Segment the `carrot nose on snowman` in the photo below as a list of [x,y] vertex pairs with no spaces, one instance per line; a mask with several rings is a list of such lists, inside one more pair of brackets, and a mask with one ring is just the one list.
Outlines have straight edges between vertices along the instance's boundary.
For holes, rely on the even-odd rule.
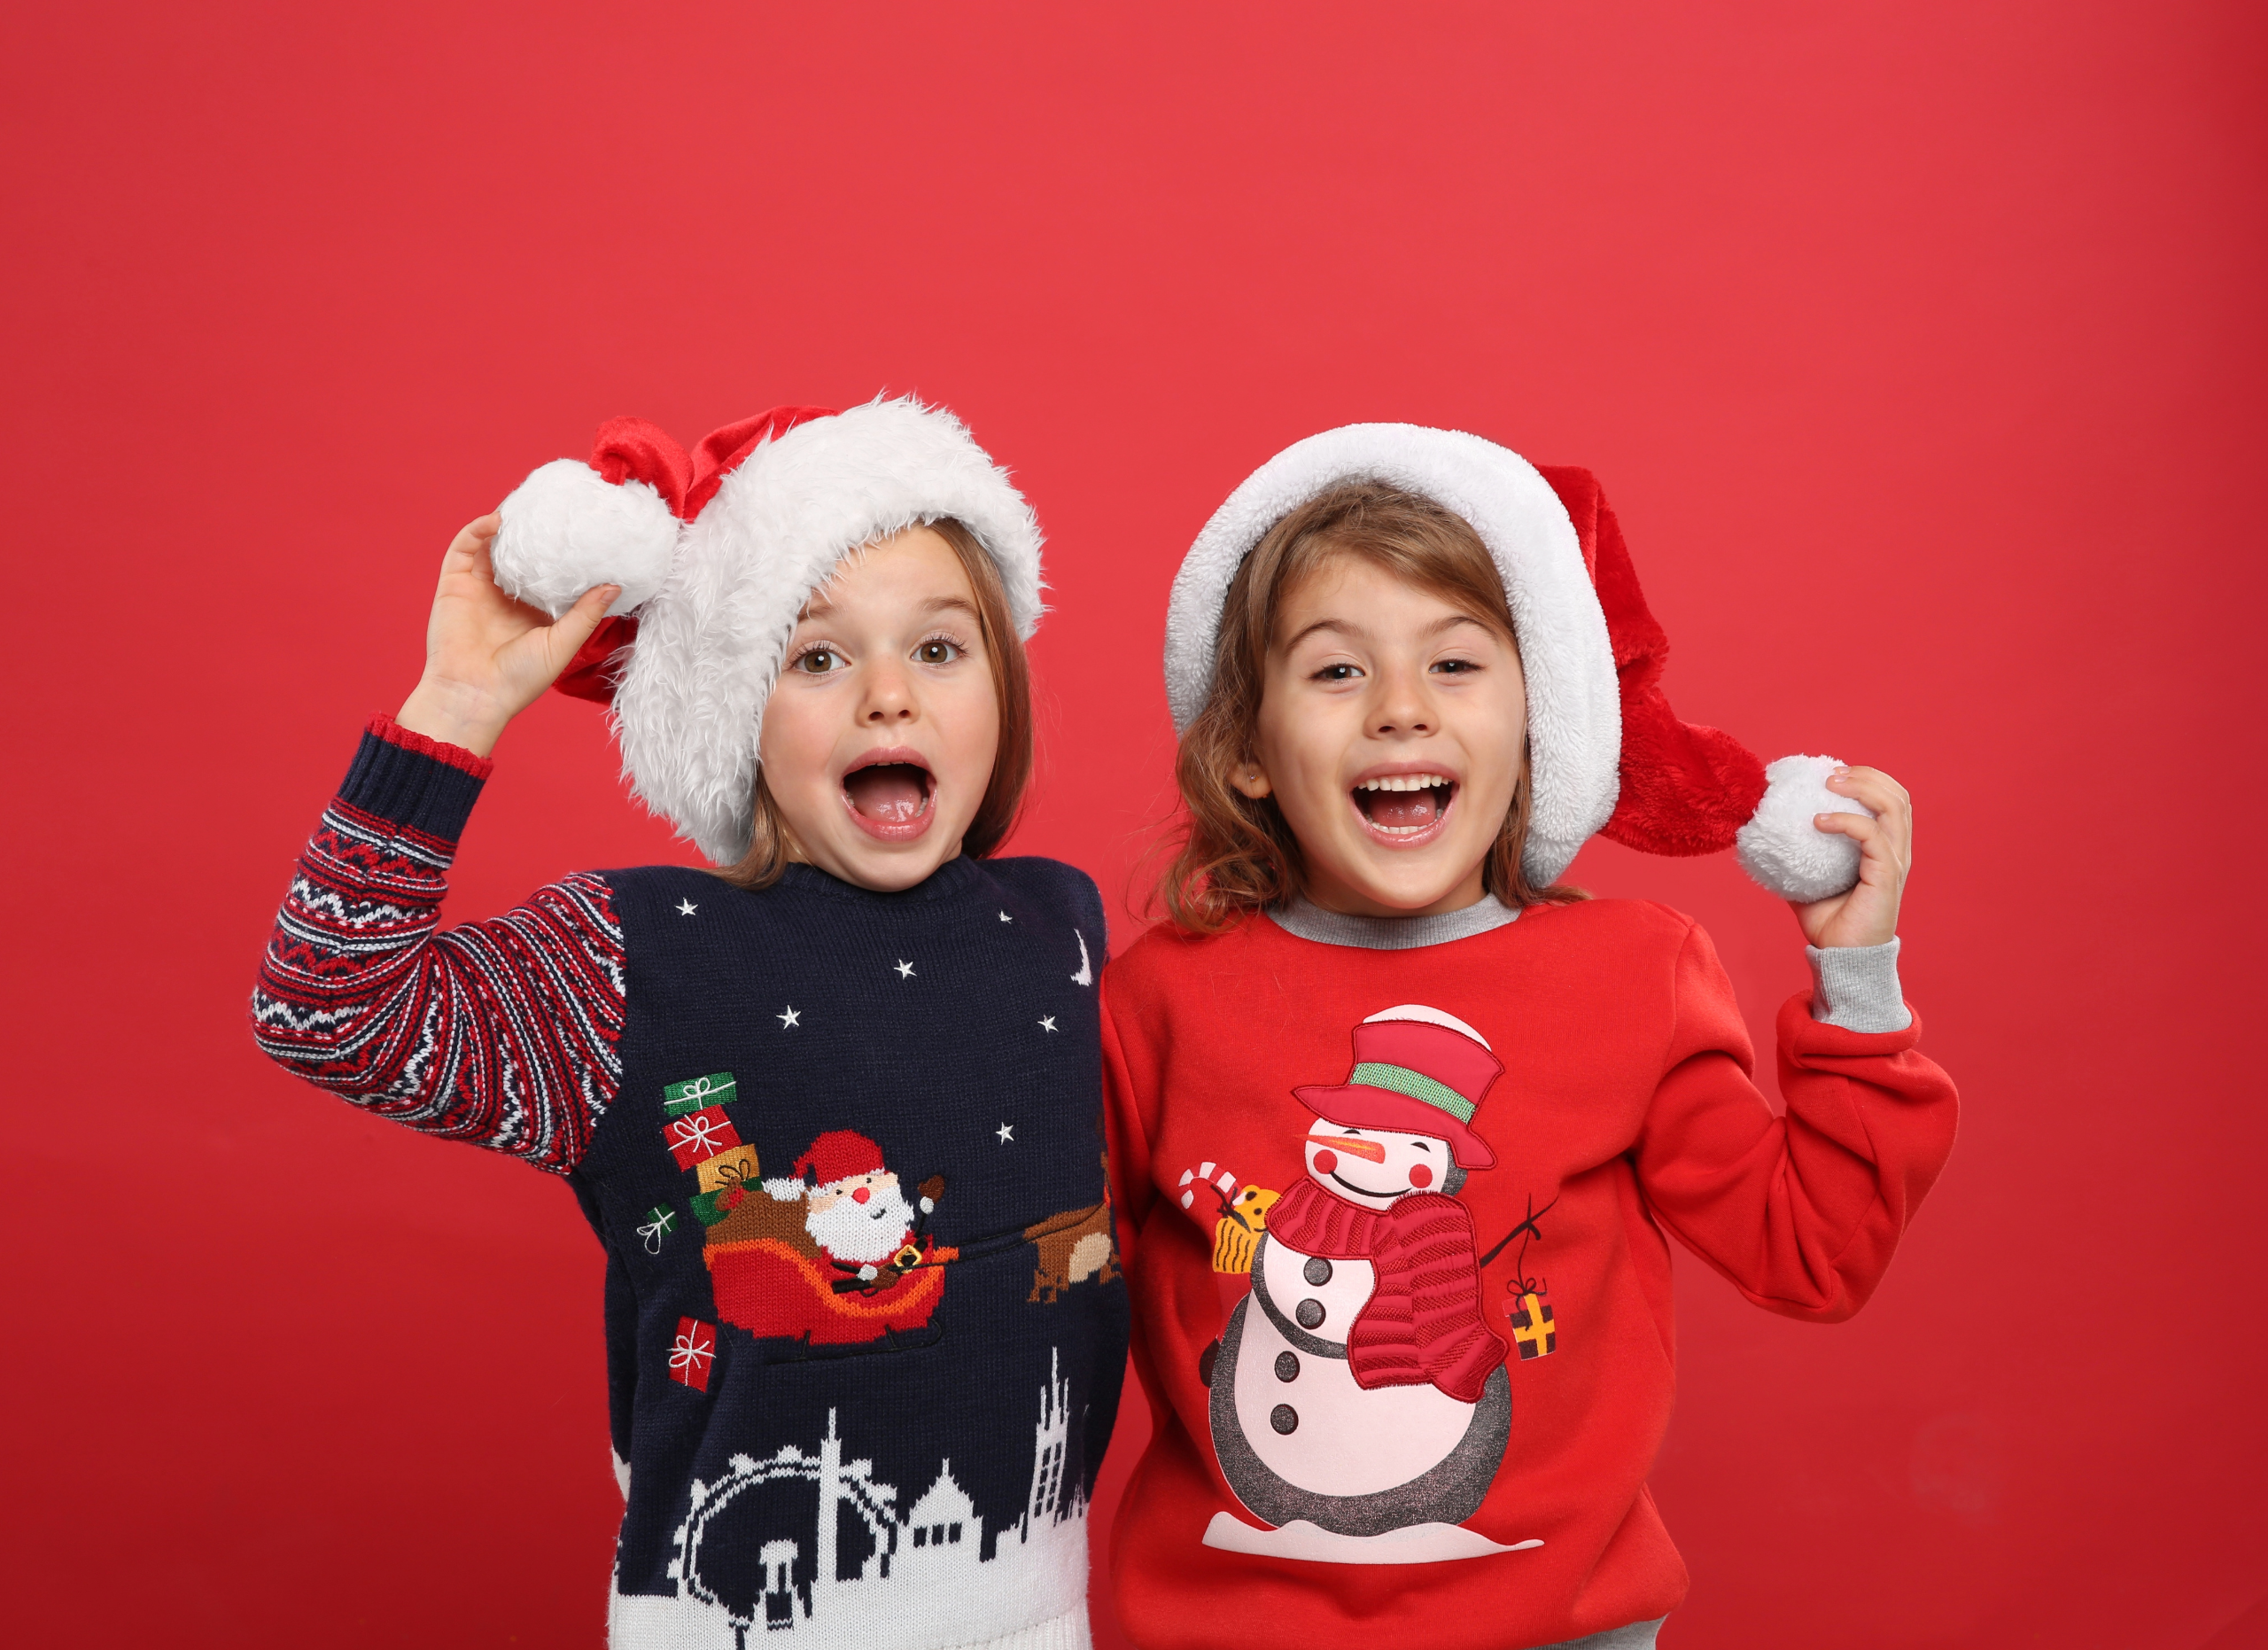
[[1381,1143],[1370,1140],[1321,1134],[1312,1134],[1307,1138],[1307,1143],[1366,1159],[1373,1163],[1384,1164],[1386,1150]]

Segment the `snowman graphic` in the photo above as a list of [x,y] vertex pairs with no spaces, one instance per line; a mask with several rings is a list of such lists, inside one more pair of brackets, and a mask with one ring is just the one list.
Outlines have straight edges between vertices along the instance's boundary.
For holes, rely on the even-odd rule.
[[1250,1262],[1250,1288],[1205,1359],[1212,1442],[1225,1480],[1253,1523],[1225,1512],[1214,1514],[1202,1539],[1215,1548],[1323,1563],[1413,1563],[1477,1558],[1543,1545],[1535,1539],[1504,1545],[1462,1526],[1480,1507],[1507,1451],[1511,1411],[1505,1347],[1482,1319],[1474,1223],[1456,1195],[1471,1172],[1493,1166],[1495,1156],[1471,1122],[1503,1066],[1474,1028],[1437,1008],[1405,1004],[1371,1016],[1353,1030],[1354,1067],[1346,1083],[1293,1090],[1312,1120],[1301,1144],[1307,1177],[1268,1204]]

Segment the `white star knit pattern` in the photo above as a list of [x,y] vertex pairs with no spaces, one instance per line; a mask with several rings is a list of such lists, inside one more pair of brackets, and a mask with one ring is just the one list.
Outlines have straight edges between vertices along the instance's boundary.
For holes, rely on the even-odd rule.
[[680,915],[689,916],[695,914],[699,907],[687,898],[682,899],[676,908]]
[[1051,1033],[1055,1031],[1057,1028],[1054,1016],[1042,1016],[1038,1023],[1044,1031]]
[[783,1029],[792,1029],[799,1023],[799,1012],[790,1005],[781,1014],[774,1016],[782,1022]]
[[896,969],[901,978],[913,977],[915,971],[912,963],[900,959],[896,964]]
[[1013,1125],[1005,1122],[997,1132],[997,1137],[1001,1143],[1011,1143],[1013,1140]]

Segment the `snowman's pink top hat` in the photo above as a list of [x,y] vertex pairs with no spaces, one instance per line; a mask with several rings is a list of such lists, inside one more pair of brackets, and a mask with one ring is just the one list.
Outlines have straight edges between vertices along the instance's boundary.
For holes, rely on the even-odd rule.
[[1353,1030],[1355,1068],[1345,1085],[1296,1087],[1292,1093],[1319,1117],[1348,1128],[1374,1127],[1444,1139],[1450,1141],[1457,1166],[1469,1170],[1493,1167],[1494,1152],[1469,1126],[1474,1113],[1504,1067],[1479,1033],[1452,1016],[1418,1005],[1404,1005],[1371,1016]]

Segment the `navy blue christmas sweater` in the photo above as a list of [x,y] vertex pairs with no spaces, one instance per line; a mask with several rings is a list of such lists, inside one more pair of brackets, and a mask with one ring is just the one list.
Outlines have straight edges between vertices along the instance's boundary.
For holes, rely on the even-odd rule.
[[1129,1315],[1106,1189],[1095,976],[1105,950],[1100,900],[1084,874],[1045,859],[953,860],[913,890],[876,894],[797,865],[773,889],[750,893],[696,869],[655,868],[573,875],[498,920],[439,929],[445,874],[489,765],[377,720],[301,860],[267,952],[252,1008],[260,1046],[285,1067],[383,1117],[518,1156],[566,1179],[607,1253],[604,1311],[614,1452],[625,1494],[610,1628],[616,1648],[822,1642],[1048,1650],[1085,1644],[1086,1508],[1119,1399]]

